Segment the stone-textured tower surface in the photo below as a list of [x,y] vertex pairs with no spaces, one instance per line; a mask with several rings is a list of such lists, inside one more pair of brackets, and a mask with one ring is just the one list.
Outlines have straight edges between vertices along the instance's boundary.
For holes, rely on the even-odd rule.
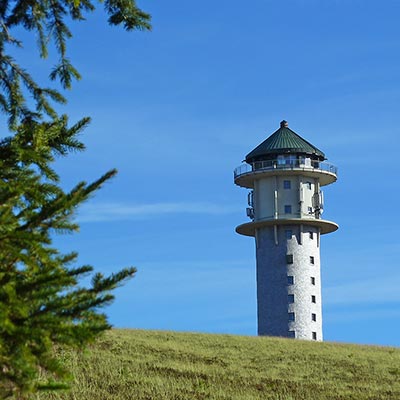
[[336,223],[322,219],[323,205],[323,194],[320,187],[336,182],[337,176],[337,168],[327,163],[324,153],[289,129],[286,121],[282,121],[279,129],[247,155],[244,163],[234,170],[234,180],[237,185],[249,189],[247,215],[252,221],[238,226],[236,230],[239,234],[256,237],[258,334],[322,341],[322,331],[321,283],[320,272],[320,236],[339,229]]

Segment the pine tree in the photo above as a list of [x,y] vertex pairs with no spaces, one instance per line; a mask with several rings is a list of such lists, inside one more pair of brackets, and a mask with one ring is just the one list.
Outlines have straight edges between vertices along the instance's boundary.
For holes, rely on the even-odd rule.
[[[75,210],[109,179],[116,174],[115,170],[109,171],[93,183],[80,182],[70,191],[63,191],[53,164],[57,157],[67,156],[71,151],[83,151],[85,145],[76,137],[89,124],[89,118],[84,118],[74,124],[69,124],[67,115],[57,115],[52,103],[66,101],[56,90],[39,86],[29,73],[14,60],[9,51],[14,46],[22,46],[21,42],[11,35],[17,26],[37,35],[40,55],[46,58],[48,43],[54,42],[59,55],[59,62],[50,72],[50,79],[59,81],[64,88],[70,88],[72,80],[81,78],[67,56],[67,41],[72,35],[65,20],[83,20],[86,13],[95,10],[91,0],[0,0],[0,108],[8,118],[9,136],[0,142],[0,398],[28,399],[35,391],[65,388],[68,374],[55,354],[57,348],[65,346],[84,347],[110,326],[100,309],[114,300],[112,291],[135,273],[135,268],[127,268],[106,277],[94,272],[90,265],[76,266],[77,253],[62,254],[52,245],[54,234],[75,232],[79,227],[73,220]],[[150,16],[139,9],[133,0],[105,0],[104,5],[111,25],[122,25],[126,30],[149,29]],[[92,274],[91,285],[81,285],[81,278]],[[26,93],[34,99],[33,103],[26,100]]]

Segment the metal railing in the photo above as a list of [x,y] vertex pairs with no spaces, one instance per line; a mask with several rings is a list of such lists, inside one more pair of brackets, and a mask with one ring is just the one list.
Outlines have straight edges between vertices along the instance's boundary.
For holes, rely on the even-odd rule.
[[251,164],[244,163],[238,167],[234,170],[234,177],[235,179],[240,176],[248,173],[260,171],[275,170],[288,170],[301,169],[306,171],[309,170],[316,170],[331,173],[337,176],[337,167],[332,164],[322,161],[317,161],[308,159],[302,160],[276,160],[257,161]]
[[298,219],[300,218],[307,222],[308,221],[317,220],[322,219],[322,214],[313,212],[314,213],[297,212],[293,212],[289,214],[283,213],[279,213],[275,215],[277,216],[273,215],[267,216],[255,219],[254,210],[254,208],[250,216],[249,213],[246,208],[246,216],[250,218],[253,221],[259,222],[266,221],[270,221],[274,220],[277,221],[285,219],[291,219],[295,218]]

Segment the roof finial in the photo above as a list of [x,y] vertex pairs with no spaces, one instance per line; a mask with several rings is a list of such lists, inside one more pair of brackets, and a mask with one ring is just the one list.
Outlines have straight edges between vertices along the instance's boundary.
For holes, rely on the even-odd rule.
[[287,128],[288,126],[288,122],[286,120],[282,120],[280,123],[280,127],[283,128]]

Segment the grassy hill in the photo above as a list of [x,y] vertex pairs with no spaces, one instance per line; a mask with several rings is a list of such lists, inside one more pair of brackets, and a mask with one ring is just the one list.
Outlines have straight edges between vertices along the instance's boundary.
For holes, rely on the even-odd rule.
[[130,330],[111,330],[87,353],[64,353],[65,362],[73,369],[75,378],[74,389],[66,394],[40,395],[39,399],[109,400],[215,399],[290,399],[294,400],[309,399],[371,399],[400,399],[400,349],[396,348],[309,342],[272,338]]

